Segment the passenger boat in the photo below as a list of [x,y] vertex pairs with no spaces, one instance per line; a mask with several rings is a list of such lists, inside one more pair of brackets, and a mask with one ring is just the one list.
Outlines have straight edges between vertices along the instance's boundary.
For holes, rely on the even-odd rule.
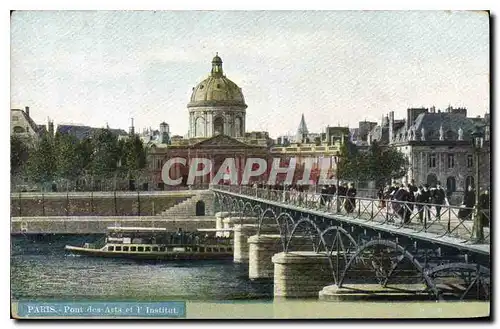
[[232,240],[228,238],[214,236],[197,232],[193,233],[186,233],[179,229],[177,232],[169,232],[164,228],[120,227],[108,227],[105,240],[100,244],[85,243],[82,247],[66,245],[65,250],[73,254],[98,257],[127,258],[154,260],[208,260],[233,259],[233,247]]

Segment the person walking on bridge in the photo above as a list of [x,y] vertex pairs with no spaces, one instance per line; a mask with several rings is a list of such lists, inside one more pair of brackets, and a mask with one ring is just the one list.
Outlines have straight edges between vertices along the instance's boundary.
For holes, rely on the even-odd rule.
[[476,202],[476,197],[475,195],[476,193],[472,186],[473,185],[469,185],[464,193],[463,200],[461,207],[461,208],[458,213],[458,218],[463,220],[467,220],[471,219],[472,212]]
[[416,197],[417,206],[419,218],[419,222],[422,223],[424,218],[424,210],[425,212],[426,219],[430,219],[430,210],[428,205],[431,201],[431,193],[429,189],[429,185],[425,184],[424,186],[420,186],[419,192],[418,193]]
[[355,190],[354,186],[352,182],[350,183],[349,184],[346,193],[346,198],[345,209],[347,213],[352,213],[356,206],[356,200],[355,198],[357,194],[356,188]]
[[441,209],[446,200],[446,194],[444,190],[441,186],[441,184],[438,180],[437,185],[432,194],[432,202],[437,205],[435,206],[436,210],[436,218],[439,222],[440,221],[441,213]]

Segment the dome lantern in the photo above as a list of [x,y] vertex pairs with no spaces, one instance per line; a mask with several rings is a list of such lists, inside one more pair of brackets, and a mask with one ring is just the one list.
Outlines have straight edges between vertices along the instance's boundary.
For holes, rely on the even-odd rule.
[[218,52],[216,52],[216,56],[213,58],[212,62],[212,66],[211,75],[215,77],[219,77],[223,75],[222,64],[223,63],[221,58],[218,56]]

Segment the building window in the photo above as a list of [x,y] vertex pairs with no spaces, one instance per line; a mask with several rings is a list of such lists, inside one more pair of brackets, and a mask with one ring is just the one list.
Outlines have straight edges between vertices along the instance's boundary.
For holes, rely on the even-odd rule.
[[161,159],[157,159],[157,169],[161,169]]
[[429,161],[428,166],[431,168],[435,168],[436,166],[436,154],[430,154],[429,157]]
[[448,168],[454,168],[454,154],[448,154]]
[[12,121],[18,121],[19,119],[19,117],[17,116],[12,116]]
[[447,179],[447,183],[446,188],[447,186],[447,191],[448,193],[452,193],[456,191],[456,181],[454,177],[448,177]]
[[13,132],[16,133],[23,133],[26,131],[23,128],[19,126],[15,126],[13,129]]
[[470,168],[473,166],[473,156],[471,155],[467,155],[467,167]]

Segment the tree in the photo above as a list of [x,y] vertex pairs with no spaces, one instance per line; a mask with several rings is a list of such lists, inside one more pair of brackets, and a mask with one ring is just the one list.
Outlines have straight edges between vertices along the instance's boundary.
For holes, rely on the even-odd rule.
[[139,170],[144,169],[146,165],[146,152],[142,142],[138,135],[134,135],[134,136],[126,140],[124,144],[124,153],[125,165],[128,170],[132,172]]
[[392,179],[397,179],[403,177],[407,173],[409,164],[405,155],[393,147],[381,147],[377,142],[373,142],[368,152],[368,171],[367,175],[369,179],[375,181],[377,185],[381,185],[382,183],[390,181]]
[[46,134],[44,134],[29,155],[27,163],[27,173],[28,179],[36,183],[42,183],[52,182],[55,176],[57,168],[57,164],[53,139]]
[[10,171],[11,175],[19,175],[22,171],[24,166],[28,159],[28,150],[29,150],[28,146],[22,139],[17,136],[12,136],[10,143],[10,157],[11,169]]
[[393,178],[397,179],[402,177],[407,173],[408,167],[408,161],[404,154],[392,147],[381,147],[377,142],[373,142],[367,152],[360,152],[356,150],[354,145],[348,145],[351,143],[344,143],[340,149],[339,176],[342,179],[356,181],[375,181],[377,185]]
[[57,176],[62,179],[75,180],[83,171],[81,159],[78,149],[79,142],[76,137],[70,134],[64,134],[56,133],[55,140],[56,159],[57,165]]
[[93,153],[91,169],[92,173],[97,176],[103,178],[109,177],[116,173],[119,156],[118,141],[116,136],[108,129],[101,129],[92,136],[92,145]]

